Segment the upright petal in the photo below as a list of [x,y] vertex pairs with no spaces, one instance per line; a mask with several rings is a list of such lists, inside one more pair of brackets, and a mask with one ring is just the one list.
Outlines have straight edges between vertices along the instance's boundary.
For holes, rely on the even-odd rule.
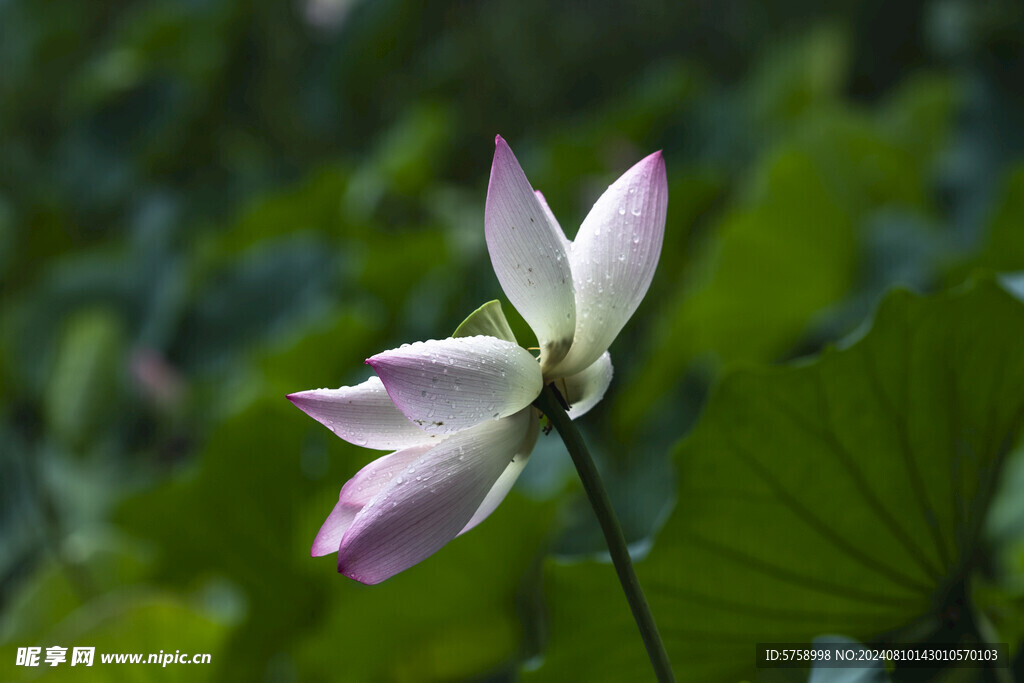
[[537,362],[529,352],[513,343],[487,336],[475,336],[420,342],[381,353],[367,360],[382,380],[395,406],[417,425],[430,432],[441,434],[459,431],[488,420],[509,416],[519,411],[536,399],[542,387],[541,373]]
[[513,486],[529,459],[539,435],[540,422],[539,415],[534,408],[529,407],[521,411],[528,413],[529,424],[526,434],[512,459],[488,493],[471,519],[458,534],[462,535],[483,521],[499,506]]
[[322,526],[313,543],[310,555],[319,556],[338,552],[343,535],[351,525],[359,511],[371,500],[398,474],[433,447],[439,440],[428,445],[409,447],[384,456],[375,460],[364,467],[342,487],[338,502]]
[[344,535],[338,554],[338,571],[367,585],[378,583],[423,560],[452,540],[466,525],[511,460],[528,429],[529,411],[522,411],[512,417],[482,424],[453,435],[427,452],[397,475],[361,510]]
[[400,449],[419,444],[436,442],[437,436],[427,432],[413,424],[392,402],[379,377],[374,376],[359,385],[331,390],[319,389],[294,393],[287,397],[296,407],[326,426],[338,436],[351,443],[371,449],[384,450]]
[[556,222],[549,219],[550,212],[534,193],[523,171],[508,145],[498,135],[492,167],[485,210],[485,234],[489,253],[497,277],[506,295],[537,335],[541,348],[542,367],[553,366],[564,357],[571,343],[576,321],[572,274],[565,246],[565,238]]
[[609,387],[613,376],[613,369],[609,353],[605,352],[593,363],[581,372],[562,379],[556,384],[570,406],[568,413],[569,417],[574,420],[586,413],[601,400]]
[[544,212],[550,223],[554,228],[567,255],[571,247],[571,242],[566,236],[557,219],[547,202],[543,194],[540,190],[534,190],[535,194]]
[[576,324],[573,343],[568,354],[552,372],[545,371],[546,376],[566,376],[580,372],[596,360],[610,345],[637,307],[648,289],[658,262],[664,234],[668,195],[665,165],[661,153],[657,152],[643,159],[612,184],[598,200],[584,221],[572,246],[570,257],[576,296]]

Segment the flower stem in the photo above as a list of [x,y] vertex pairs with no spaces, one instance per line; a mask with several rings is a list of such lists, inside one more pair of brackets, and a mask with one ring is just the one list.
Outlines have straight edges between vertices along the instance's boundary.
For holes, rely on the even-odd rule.
[[533,404],[546,415],[561,437],[573,461],[604,534],[614,566],[658,679],[663,683],[675,680],[665,648],[658,631],[648,604],[634,570],[624,535],[594,462],[587,449],[582,437],[563,408],[564,400],[552,385],[547,385]]

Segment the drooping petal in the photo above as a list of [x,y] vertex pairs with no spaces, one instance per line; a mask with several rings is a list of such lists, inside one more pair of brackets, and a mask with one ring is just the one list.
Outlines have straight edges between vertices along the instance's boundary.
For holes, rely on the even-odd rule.
[[537,362],[529,352],[513,343],[487,336],[475,336],[419,342],[376,355],[367,360],[382,380],[395,406],[417,425],[430,432],[441,434],[459,431],[488,420],[509,416],[519,411],[536,399],[542,387],[541,373]]
[[565,247],[566,240],[556,222],[549,219],[550,213],[537,197],[513,153],[502,138],[497,136],[485,209],[485,235],[489,253],[497,278],[509,300],[528,323],[537,336],[541,349],[542,367],[552,366],[564,357],[570,346],[576,322],[575,302],[571,270]]
[[[342,487],[338,502],[322,526],[313,543],[310,555],[319,556],[338,552],[343,535],[351,525],[359,511],[375,496],[398,474],[433,447],[434,443],[427,445],[415,446],[397,451],[374,460],[363,468]],[[443,437],[434,442],[439,444]]]
[[427,432],[413,424],[393,403],[379,377],[372,377],[359,385],[331,390],[325,389],[310,390],[292,394],[287,397],[296,407],[326,426],[338,436],[351,443],[371,449],[384,450],[400,449],[419,444],[436,442],[437,436]]
[[339,501],[322,525],[311,547],[311,556],[317,557],[337,552],[339,548],[344,533],[351,525],[360,508],[354,508]]
[[455,434],[428,451],[391,480],[358,514],[344,535],[338,554],[338,571],[366,584],[376,584],[425,559],[453,539],[472,517],[509,463],[528,430],[528,410],[508,418],[484,423]]
[[609,353],[605,352],[593,363],[581,372],[564,378],[556,384],[570,406],[568,414],[571,419],[576,419],[586,413],[602,399],[612,381],[613,369]]
[[568,376],[581,371],[595,361],[610,345],[642,300],[653,277],[663,241],[668,195],[665,165],[661,153],[657,152],[640,161],[611,185],[597,201],[581,226],[569,252],[576,296],[576,324],[572,346],[568,354],[549,376]]
[[540,423],[539,416],[531,406],[522,411],[528,413],[529,424],[526,434],[512,459],[488,493],[471,519],[458,534],[462,535],[486,519],[502,502],[512,487],[527,463],[539,436]]

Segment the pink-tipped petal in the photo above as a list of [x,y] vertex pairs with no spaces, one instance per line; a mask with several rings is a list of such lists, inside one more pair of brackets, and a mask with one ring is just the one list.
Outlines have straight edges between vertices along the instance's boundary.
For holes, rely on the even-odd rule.
[[351,443],[371,449],[384,450],[400,449],[419,444],[436,443],[437,437],[417,427],[393,404],[379,377],[372,377],[359,385],[331,390],[325,389],[310,390],[292,394],[287,397],[296,407],[326,426],[338,436]]
[[529,324],[539,339],[542,367],[554,366],[565,355],[571,343],[576,321],[572,274],[565,246],[567,240],[543,202],[536,195],[509,146],[498,136],[493,160],[485,210],[485,235],[489,253],[497,278],[509,300]]
[[539,416],[532,407],[523,410],[528,414],[529,425],[526,434],[512,459],[488,493],[471,519],[458,534],[462,535],[482,522],[499,506],[513,486],[527,463],[539,436],[540,422]]
[[343,535],[351,525],[359,511],[375,496],[398,474],[433,447],[433,444],[410,447],[374,460],[363,468],[341,488],[338,502],[322,526],[313,543],[310,555],[319,556],[338,552]]
[[344,533],[351,525],[360,508],[355,508],[339,501],[322,525],[311,547],[311,556],[316,557],[338,552]]
[[365,584],[376,584],[424,560],[457,536],[470,520],[515,454],[528,428],[528,410],[508,418],[485,423],[455,434],[430,450],[402,471],[362,509],[343,536],[338,555],[338,571]]
[[557,384],[570,406],[568,414],[571,419],[576,419],[586,413],[598,403],[604,396],[611,382],[613,374],[613,369],[609,353],[605,352],[595,361],[583,371],[565,378]]
[[584,370],[607,349],[641,302],[653,277],[660,254],[664,233],[668,195],[666,169],[661,153],[657,152],[640,161],[611,185],[597,201],[584,221],[572,246],[570,257],[576,296],[576,324],[573,342],[568,354],[549,375],[568,376]]
[[487,336],[474,336],[419,342],[379,354],[367,360],[382,380],[395,406],[417,425],[432,433],[443,434],[460,431],[485,421],[505,417],[516,413],[536,399],[542,387],[542,378],[538,364],[529,352],[513,343]]

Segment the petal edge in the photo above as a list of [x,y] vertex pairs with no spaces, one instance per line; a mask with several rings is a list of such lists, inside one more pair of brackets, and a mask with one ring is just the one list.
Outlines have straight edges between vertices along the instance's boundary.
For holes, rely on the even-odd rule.
[[549,219],[549,212],[537,197],[516,158],[505,141],[497,135],[485,209],[485,237],[493,268],[505,294],[536,334],[542,351],[542,365],[546,367],[555,365],[568,352],[576,322],[574,287],[565,237],[556,223]]
[[442,434],[456,432],[489,420],[502,418],[516,413],[536,399],[542,387],[542,378],[538,364],[530,353],[513,343],[491,337],[474,336],[419,342],[381,353],[367,360],[378,374],[396,407],[418,426],[431,433]]

